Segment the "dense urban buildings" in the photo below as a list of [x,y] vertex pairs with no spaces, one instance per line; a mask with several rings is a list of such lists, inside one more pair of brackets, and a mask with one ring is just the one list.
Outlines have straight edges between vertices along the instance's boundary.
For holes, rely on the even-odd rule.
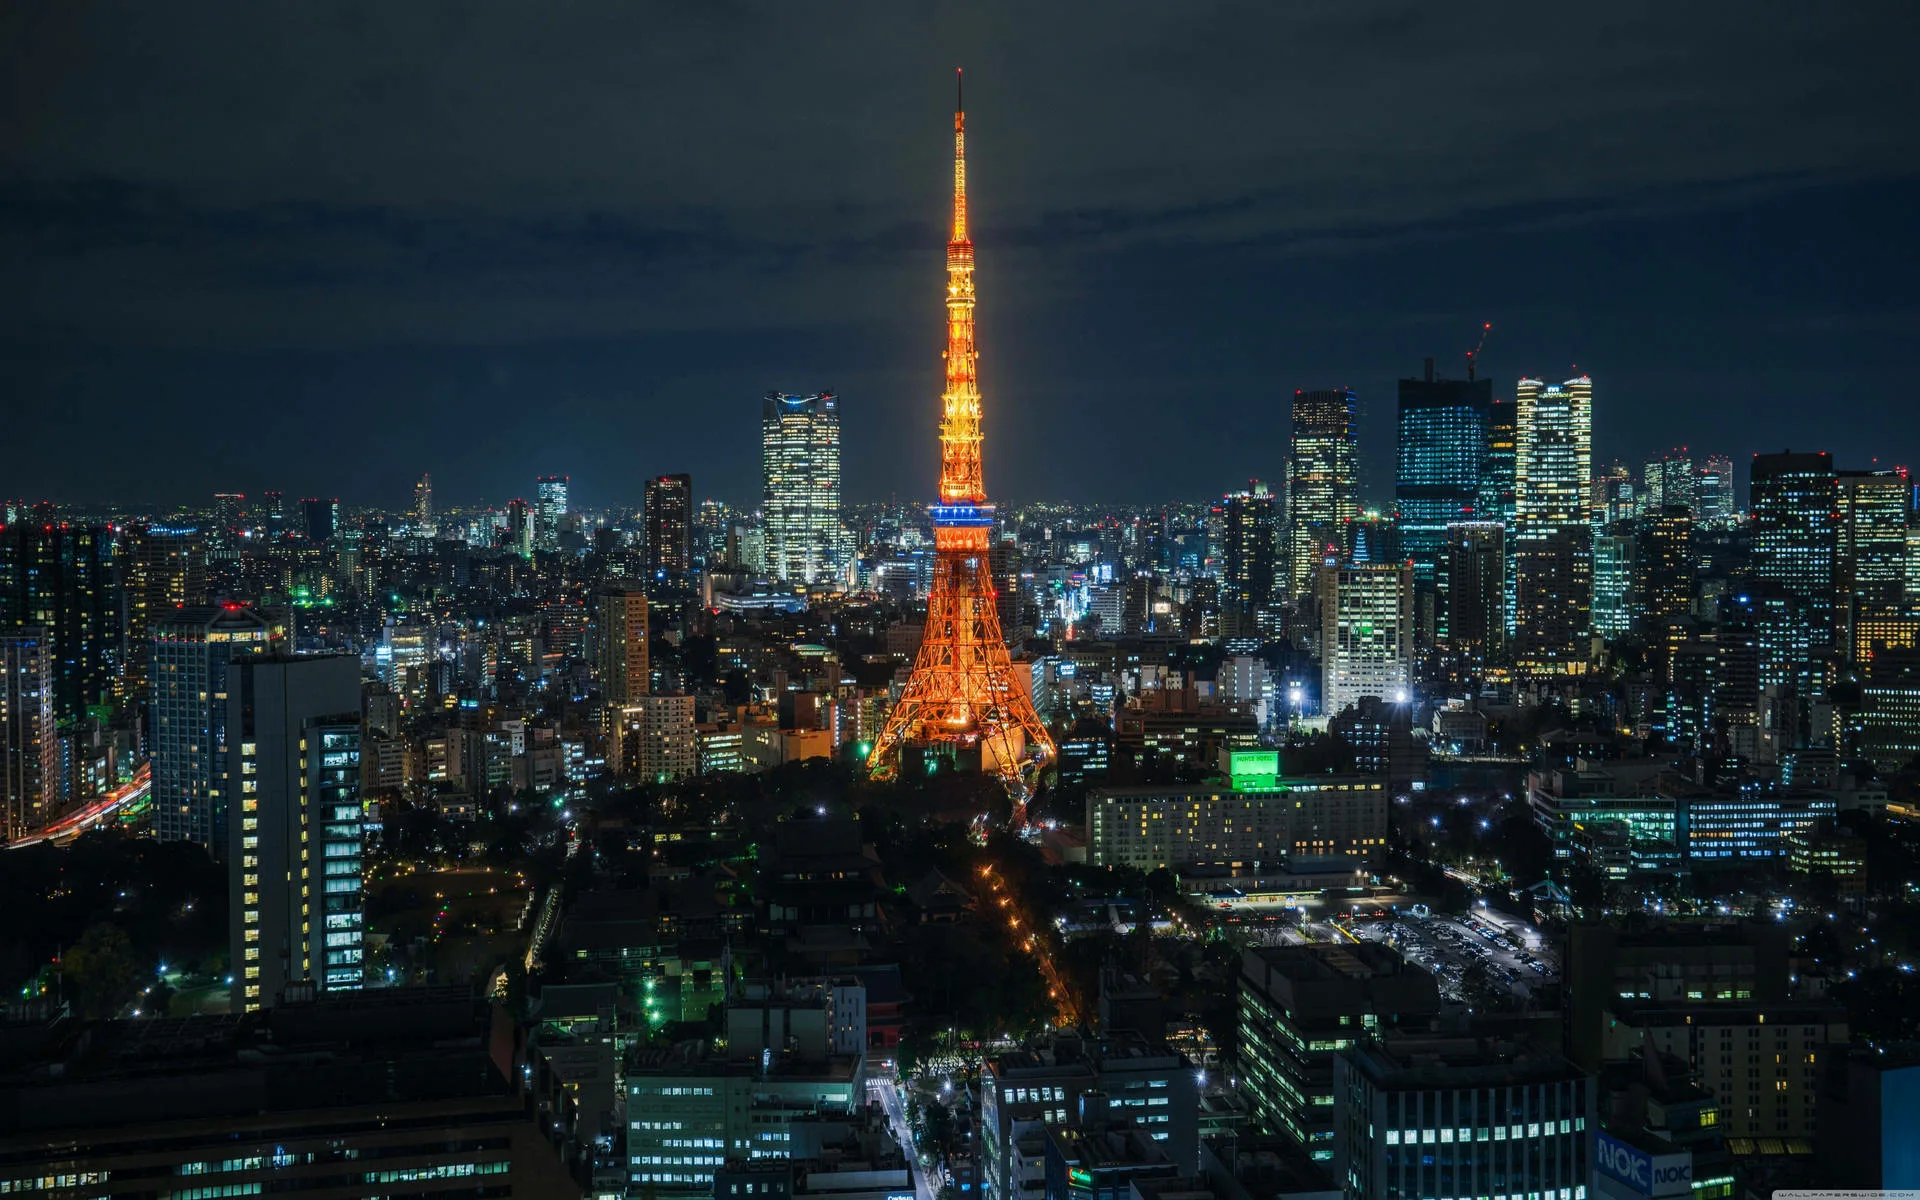
[[[1030,291],[979,328],[963,111],[955,111],[949,238],[886,235],[799,258],[885,260],[945,290],[936,483],[888,498],[889,432],[912,425],[911,375],[851,362],[829,325],[763,345],[627,425],[591,408],[475,399],[471,414],[392,407],[370,432],[319,370],[282,404],[356,455],[350,476],[296,437],[218,456],[219,423],[165,423],[171,369],[152,373],[157,427],[113,427],[134,445],[92,493],[0,502],[0,1196],[548,1196],[606,1200],[1716,1200],[1839,1187],[1920,1189],[1912,1135],[1920,1060],[1920,495],[1896,458],[1788,451],[1732,460],[1769,432],[1700,404],[1662,413],[1660,359],[1618,364],[1622,390],[1487,372],[1485,334],[1457,380],[1429,364],[1370,415],[1378,384],[1248,395],[1200,465],[1174,451],[1207,383],[1140,372],[1157,426],[1125,406],[1040,410],[1063,384],[1027,375],[1054,293]],[[996,191],[1014,288],[1060,232]],[[807,290],[828,324],[917,303],[877,271],[865,291]],[[750,398],[770,380],[830,367],[848,392],[764,395],[757,458]],[[492,365],[502,391],[567,386],[519,350]],[[693,252],[727,291],[718,222],[641,265]],[[1011,320],[1005,382],[976,342]],[[680,321],[705,322],[707,299],[660,291]],[[617,221],[561,233],[631,249]],[[91,466],[92,440],[64,438],[60,458]],[[986,489],[987,429],[1009,477]],[[475,243],[448,225],[430,260]],[[808,227],[799,207],[761,247]]]

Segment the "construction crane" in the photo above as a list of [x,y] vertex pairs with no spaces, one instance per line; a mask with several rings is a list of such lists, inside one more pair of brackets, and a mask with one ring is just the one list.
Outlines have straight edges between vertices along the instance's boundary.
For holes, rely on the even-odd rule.
[[1467,353],[1467,378],[1470,382],[1476,378],[1476,372],[1480,357],[1492,328],[1491,322],[1485,322],[1479,341],[1475,348]]

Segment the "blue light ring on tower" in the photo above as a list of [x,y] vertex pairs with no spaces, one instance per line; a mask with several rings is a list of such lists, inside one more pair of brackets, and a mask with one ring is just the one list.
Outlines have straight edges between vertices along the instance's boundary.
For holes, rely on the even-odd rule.
[[931,505],[928,510],[932,523],[940,527],[992,527],[995,519],[995,509],[993,505]]

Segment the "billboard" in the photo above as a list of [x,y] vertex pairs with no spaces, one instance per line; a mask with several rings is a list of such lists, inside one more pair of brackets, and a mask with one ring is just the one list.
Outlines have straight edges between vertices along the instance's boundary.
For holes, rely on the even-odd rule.
[[1596,1160],[1599,1171],[1608,1178],[1623,1183],[1639,1194],[1654,1197],[1690,1194],[1692,1157],[1690,1152],[1656,1155],[1599,1131],[1596,1143]]

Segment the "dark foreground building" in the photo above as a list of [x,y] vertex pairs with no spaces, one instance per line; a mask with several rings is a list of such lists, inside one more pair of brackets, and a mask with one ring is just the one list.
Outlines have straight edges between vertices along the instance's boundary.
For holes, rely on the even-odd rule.
[[242,1015],[81,1024],[60,1017],[10,1024],[0,1034],[0,1195],[198,1199],[289,1192],[310,1200],[370,1197],[572,1197],[580,1194],[488,1051],[489,1010],[460,989],[410,989],[355,994]]

